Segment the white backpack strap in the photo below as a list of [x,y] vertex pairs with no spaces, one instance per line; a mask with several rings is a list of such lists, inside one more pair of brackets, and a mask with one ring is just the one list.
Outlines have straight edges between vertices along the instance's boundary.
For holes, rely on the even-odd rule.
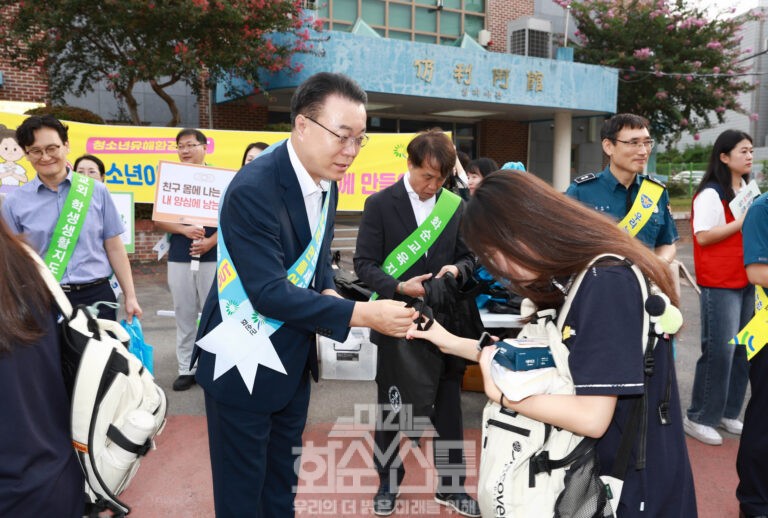
[[38,254],[26,244],[22,244],[29,255],[37,264],[39,273],[45,282],[54,299],[56,304],[61,312],[67,319],[71,318],[73,309],[71,304],[53,275]]

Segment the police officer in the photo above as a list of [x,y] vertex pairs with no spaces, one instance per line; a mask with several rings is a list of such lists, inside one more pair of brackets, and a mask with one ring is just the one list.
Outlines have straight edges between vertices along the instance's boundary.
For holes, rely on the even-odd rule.
[[[768,345],[764,347],[751,357],[749,374],[751,394],[745,413],[743,430],[740,441],[736,464],[739,481],[736,492],[740,505],[740,517],[746,518],[768,516],[768,468],[764,461],[768,452],[768,441],[764,440],[768,432],[768,417],[764,411],[768,402]],[[768,291],[768,228],[765,223],[768,219],[768,194],[764,194],[753,203],[746,216],[742,227],[744,256],[744,261],[748,279],[752,283]],[[765,337],[758,336],[756,342],[763,345],[766,341]],[[758,312],[768,311],[764,308]]]
[[605,121],[601,129],[602,149],[609,158],[609,165],[601,172],[582,175],[576,178],[568,188],[566,194],[597,210],[605,213],[620,221],[620,225],[643,242],[669,263],[675,258],[678,235],[669,205],[669,196],[663,184],[648,176],[640,174],[648,160],[654,144],[650,137],[648,120],[638,115],[625,113],[616,115]]

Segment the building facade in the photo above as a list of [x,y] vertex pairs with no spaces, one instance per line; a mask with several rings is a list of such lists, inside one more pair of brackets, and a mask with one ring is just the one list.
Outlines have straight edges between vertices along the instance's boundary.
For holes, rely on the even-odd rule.
[[[320,0],[304,4],[309,17],[322,20],[323,31],[311,34],[315,53],[296,55],[304,70],[296,74],[264,75],[267,94],[235,99],[226,97],[224,85],[196,97],[182,84],[172,91],[182,114],[181,126],[219,129],[262,130],[289,122],[289,100],[297,85],[312,74],[321,71],[342,72],[356,79],[370,95],[368,132],[412,132],[436,126],[452,132],[457,147],[473,157],[488,156],[499,162],[522,161],[528,168],[563,191],[575,173],[600,169],[602,160],[599,138],[600,121],[616,111],[617,70],[573,62],[571,49],[559,49],[566,12],[549,0]],[[0,88],[0,100],[48,102],[44,71],[20,72],[0,65],[6,81]],[[72,96],[65,99],[68,104],[90,109],[109,121],[119,122],[126,115],[111,92],[100,84],[94,93],[80,98]],[[147,86],[137,85],[136,92],[145,122],[163,126],[170,117],[164,104]]]

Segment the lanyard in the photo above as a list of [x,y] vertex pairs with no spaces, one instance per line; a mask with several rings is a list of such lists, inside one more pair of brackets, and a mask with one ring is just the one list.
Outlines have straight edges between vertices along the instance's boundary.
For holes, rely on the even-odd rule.
[[[384,261],[381,268],[388,274],[395,278],[399,278],[404,273],[419,259],[423,256],[439,237],[460,204],[461,198],[457,195],[443,188],[434,208],[420,226],[415,230],[388,255]],[[375,292],[370,299],[375,300],[380,296]]]
[[46,265],[56,278],[57,282],[61,282],[64,273],[73,253],[83,226],[93,196],[94,184],[92,179],[84,175],[72,173],[70,189],[57,222],[44,260]]

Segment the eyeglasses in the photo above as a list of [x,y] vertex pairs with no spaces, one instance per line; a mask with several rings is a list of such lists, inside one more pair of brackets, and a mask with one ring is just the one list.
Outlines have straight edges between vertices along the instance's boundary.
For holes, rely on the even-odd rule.
[[338,138],[339,143],[342,147],[346,147],[350,142],[353,142],[355,146],[361,148],[365,146],[371,138],[367,135],[363,135],[359,137],[355,138],[350,136],[343,136],[338,134],[312,118],[308,116],[304,115],[304,117],[318,125],[333,135]]
[[613,139],[614,141],[622,143],[634,148],[635,149],[639,149],[643,147],[649,150],[653,149],[655,145],[654,140],[643,140],[645,141],[634,140],[626,141],[617,139]]
[[48,156],[52,157],[57,155],[62,145],[49,145],[43,149],[37,148],[33,148],[26,151],[27,155],[28,155],[35,160],[40,160],[44,154]]
[[195,148],[203,145],[205,144],[197,143],[195,144],[177,145],[176,148],[179,151],[193,150]]

